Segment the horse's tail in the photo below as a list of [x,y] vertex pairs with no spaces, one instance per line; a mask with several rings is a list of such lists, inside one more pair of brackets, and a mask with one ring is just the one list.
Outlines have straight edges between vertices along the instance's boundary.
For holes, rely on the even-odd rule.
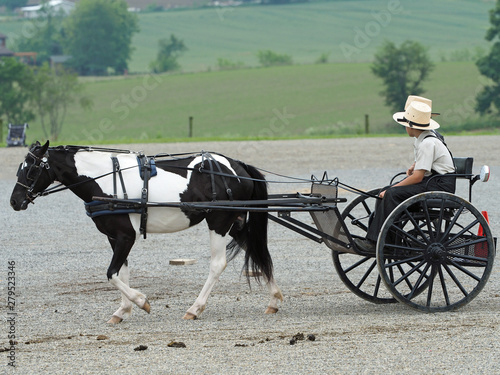
[[[270,281],[273,277],[273,265],[267,244],[268,216],[268,212],[249,212],[248,216],[243,225],[234,224],[230,232],[233,239],[229,244],[227,248],[229,259],[233,259],[242,249],[245,250],[245,259],[244,268],[247,272],[247,278],[251,277],[249,271],[251,268],[255,275],[259,275],[259,271]],[[251,197],[252,200],[264,200],[268,199],[267,184],[264,177],[255,167],[241,163],[251,178],[254,179],[254,188]]]

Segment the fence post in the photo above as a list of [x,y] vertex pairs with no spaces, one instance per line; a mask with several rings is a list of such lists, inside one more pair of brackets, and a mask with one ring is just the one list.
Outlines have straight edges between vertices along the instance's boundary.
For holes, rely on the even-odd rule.
[[193,128],[193,116],[190,116],[189,119],[189,138],[191,138],[193,133],[192,134]]
[[367,114],[365,114],[365,134],[369,134],[369,115]]

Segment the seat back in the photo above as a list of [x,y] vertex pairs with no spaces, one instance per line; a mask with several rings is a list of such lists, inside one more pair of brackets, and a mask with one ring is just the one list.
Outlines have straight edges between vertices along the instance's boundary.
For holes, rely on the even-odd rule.
[[473,158],[471,157],[455,157],[453,158],[455,165],[456,169],[456,173],[458,178],[469,178],[469,180],[472,176],[473,162]]

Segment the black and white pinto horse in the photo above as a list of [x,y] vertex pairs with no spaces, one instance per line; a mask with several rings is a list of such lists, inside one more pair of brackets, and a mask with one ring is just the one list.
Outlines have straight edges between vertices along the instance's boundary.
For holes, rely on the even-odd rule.
[[[49,147],[48,141],[43,145],[37,142],[31,146],[25,159],[18,169],[18,179],[11,196],[10,203],[15,211],[24,210],[38,196],[54,191],[53,187],[46,190],[52,183],[59,182],[71,191],[88,204],[92,204],[94,197],[111,197],[124,198],[124,189],[130,200],[140,200],[145,184],[139,173],[138,153],[76,146],[65,146]],[[188,210],[181,207],[149,207],[147,214],[146,233],[166,233],[184,230],[206,220],[209,229],[211,258],[208,278],[195,302],[186,312],[183,319],[196,319],[203,311],[211,291],[227,264],[226,247],[231,258],[240,250],[245,250],[245,267],[261,272],[272,298],[265,312],[275,314],[278,310],[278,303],[283,297],[273,278],[273,267],[267,244],[267,213],[212,210]],[[228,194],[235,200],[267,200],[267,186],[262,174],[254,167],[218,154],[210,154],[210,163],[215,163],[220,173],[212,173],[205,167],[208,161],[203,153],[166,160],[156,160],[157,175],[150,178],[148,188],[148,202],[204,202],[218,200],[228,200]],[[108,323],[118,323],[131,315],[133,303],[149,313],[150,305],[145,295],[129,286],[129,273],[127,258],[134,243],[140,234],[141,214],[133,213],[96,215],[92,218],[98,230],[107,236],[114,253],[107,272],[108,279],[121,293],[123,301]],[[113,157],[118,158],[123,184],[117,183],[117,177],[113,173]],[[227,233],[233,238],[228,247],[226,237]]]

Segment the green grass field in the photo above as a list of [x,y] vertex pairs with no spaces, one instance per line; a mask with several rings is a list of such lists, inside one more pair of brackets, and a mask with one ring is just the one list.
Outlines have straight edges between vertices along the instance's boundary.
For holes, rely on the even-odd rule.
[[[159,39],[169,37],[172,33],[184,41],[189,50],[179,59],[183,70],[189,72],[214,69],[218,58],[224,58],[234,62],[240,61],[248,66],[258,66],[256,54],[259,50],[270,50],[291,55],[297,64],[313,63],[324,53],[328,53],[331,62],[370,62],[376,50],[385,39],[398,43],[408,39],[417,41],[428,47],[431,55],[436,61],[454,51],[489,46],[483,37],[489,25],[488,12],[495,4],[491,1],[455,0],[421,0],[417,2],[390,0],[345,0],[307,3],[282,6],[218,7],[139,14],[140,32],[132,39],[135,50],[129,65],[131,72],[147,72],[149,63],[155,58]],[[18,35],[31,35],[32,21],[0,22],[0,32],[11,36],[11,41]]]
[[488,10],[493,7],[493,3],[462,0],[446,0],[440,1],[422,0],[417,2],[403,1],[397,6],[388,6],[400,2],[383,0],[350,0],[300,4],[285,6],[267,6],[240,8],[221,8],[146,14],[140,16],[141,33],[134,38],[136,49],[130,67],[132,71],[144,71],[157,51],[157,40],[172,33],[184,40],[189,50],[180,60],[184,71],[205,70],[215,66],[218,57],[241,62],[254,67],[258,64],[256,51],[268,49],[291,55],[296,63],[313,63],[323,53],[329,53],[330,62],[364,62],[371,61],[376,50],[385,39],[399,43],[408,39],[415,40],[428,47],[431,54],[436,60],[452,51],[486,45],[484,37],[488,22]]
[[[198,138],[227,139],[303,137],[364,134],[364,114],[369,115],[372,133],[402,133],[402,129],[392,121],[391,112],[383,103],[383,99],[379,94],[382,84],[370,71],[368,63],[346,64],[303,65],[271,68],[260,68],[191,74],[130,76],[124,79],[117,78],[89,80],[85,91],[94,99],[93,111],[86,112],[76,107],[70,109],[63,131],[58,141],[64,143],[96,143],[108,141],[169,141],[188,137],[188,117],[194,116],[193,136]],[[457,124],[476,119],[471,104],[480,85],[479,75],[473,63],[438,63],[426,87],[426,95],[434,99],[434,109],[442,114],[439,120],[442,124],[444,132]],[[30,124],[29,135],[30,140],[44,138],[39,126],[35,121]]]

